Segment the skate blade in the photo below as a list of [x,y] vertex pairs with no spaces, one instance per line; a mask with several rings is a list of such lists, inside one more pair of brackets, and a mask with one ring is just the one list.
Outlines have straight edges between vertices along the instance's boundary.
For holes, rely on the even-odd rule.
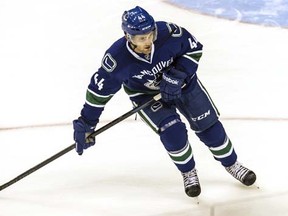
[[194,204],[197,205],[201,204],[200,203],[198,196],[197,197],[193,197],[192,199]]
[[254,184],[251,186],[257,189],[260,189],[260,186],[256,184]]

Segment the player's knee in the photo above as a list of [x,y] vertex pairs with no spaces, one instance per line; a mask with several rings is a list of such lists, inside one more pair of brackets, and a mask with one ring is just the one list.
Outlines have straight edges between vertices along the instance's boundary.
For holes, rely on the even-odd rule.
[[177,117],[173,116],[175,117],[172,117],[168,118],[161,123],[160,128],[160,138],[165,147],[168,151],[176,151],[185,147],[188,138],[185,124]]
[[216,123],[207,129],[199,133],[196,133],[196,134],[203,143],[209,147],[214,147],[218,146],[222,143],[223,143],[226,138],[226,133],[222,124],[220,121],[217,121]]

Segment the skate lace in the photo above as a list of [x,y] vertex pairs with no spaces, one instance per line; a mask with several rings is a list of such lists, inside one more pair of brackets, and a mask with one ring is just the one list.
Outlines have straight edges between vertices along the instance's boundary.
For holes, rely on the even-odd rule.
[[193,185],[199,185],[199,180],[198,178],[196,169],[194,169],[188,172],[184,173],[182,173],[182,174],[184,181],[185,188],[186,187]]
[[235,164],[231,166],[226,168],[226,169],[232,176],[241,181],[243,181],[243,179],[245,176],[249,171],[250,170],[240,164],[241,163],[237,162]]

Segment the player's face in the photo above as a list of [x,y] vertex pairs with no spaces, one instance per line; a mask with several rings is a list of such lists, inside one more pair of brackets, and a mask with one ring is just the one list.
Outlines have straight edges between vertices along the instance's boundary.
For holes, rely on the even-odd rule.
[[140,35],[131,36],[131,38],[130,39],[133,44],[137,46],[136,47],[134,51],[138,53],[149,54],[151,53],[152,45],[154,40],[155,34],[155,32],[153,31],[146,34]]

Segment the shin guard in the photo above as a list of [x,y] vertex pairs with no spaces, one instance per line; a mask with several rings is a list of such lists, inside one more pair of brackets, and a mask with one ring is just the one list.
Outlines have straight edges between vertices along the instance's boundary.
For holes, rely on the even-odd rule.
[[226,167],[230,166],[235,163],[236,159],[237,161],[237,156],[232,144],[232,143],[226,133],[223,126],[220,121],[219,121],[214,124],[214,125],[202,132],[196,134],[199,138],[209,149],[213,155],[216,160],[220,161],[222,165]]
[[161,125],[160,132],[160,138],[162,142],[170,157],[174,163],[181,172],[186,172],[191,170],[195,167],[195,163],[192,152],[192,149],[188,140],[187,132],[185,124],[181,122],[181,120],[177,118],[175,119],[176,118],[172,119],[168,119],[164,121]]

